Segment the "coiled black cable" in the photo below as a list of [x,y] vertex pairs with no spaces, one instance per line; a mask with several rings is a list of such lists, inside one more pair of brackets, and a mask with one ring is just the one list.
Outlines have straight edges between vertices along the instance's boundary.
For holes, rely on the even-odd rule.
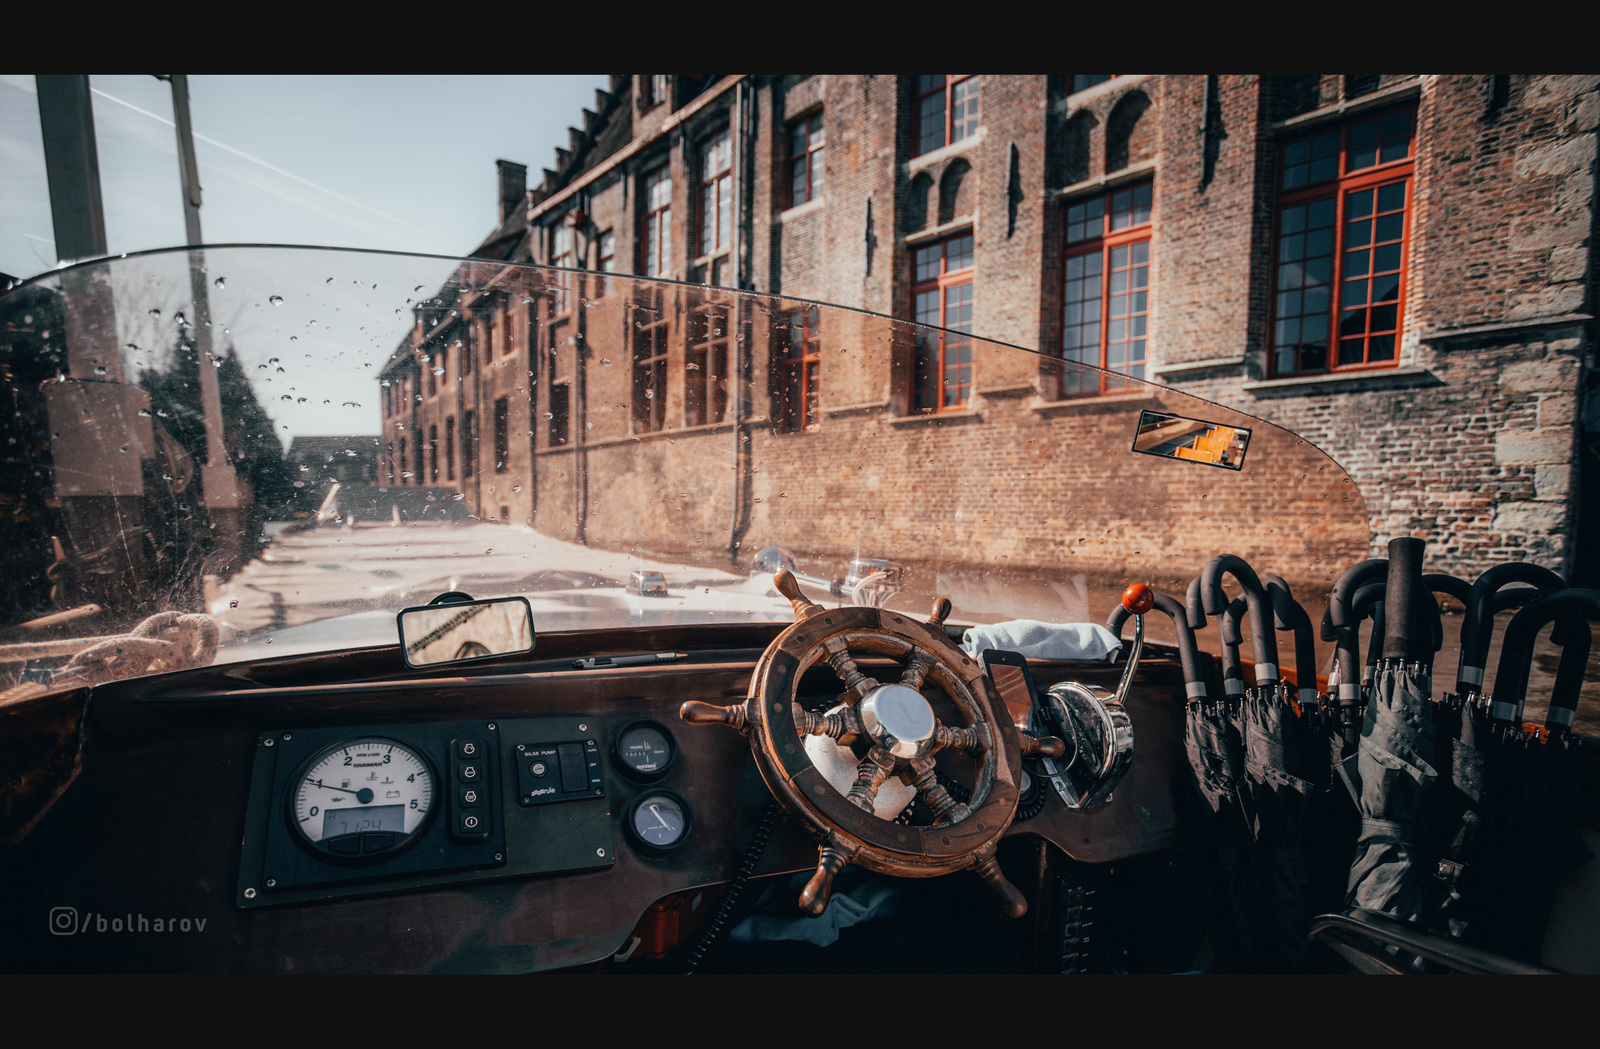
[[692,975],[717,938],[733,911],[744,888],[760,860],[782,810],[775,799],[769,799],[764,807],[756,830],[748,846],[741,866],[729,883],[722,900],[713,916],[708,920],[687,957],[684,975]]

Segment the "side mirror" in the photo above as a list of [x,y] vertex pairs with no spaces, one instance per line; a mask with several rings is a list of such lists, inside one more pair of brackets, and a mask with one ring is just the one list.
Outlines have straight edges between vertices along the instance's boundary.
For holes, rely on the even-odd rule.
[[426,606],[403,609],[397,617],[401,648],[407,667],[417,668],[472,661],[513,653],[532,653],[536,641],[530,603],[523,596],[475,601],[461,594],[441,595],[445,600]]

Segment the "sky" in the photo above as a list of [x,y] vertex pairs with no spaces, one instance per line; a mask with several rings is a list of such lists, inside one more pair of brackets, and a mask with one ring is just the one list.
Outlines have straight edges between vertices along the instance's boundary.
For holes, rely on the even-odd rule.
[[[205,243],[313,245],[461,256],[475,248],[499,221],[497,158],[525,163],[535,183],[608,78],[597,76],[194,76],[188,81],[203,199],[200,216]],[[377,372],[411,326],[410,304],[438,289],[454,268],[446,261],[316,253],[269,253],[215,249],[207,253],[214,349],[239,358],[285,447],[295,435],[378,433],[380,423]],[[182,246],[185,235],[170,86],[150,75],[90,76],[109,254],[114,255]],[[23,279],[57,266],[33,76],[0,75],[0,272]],[[185,254],[116,262],[116,340],[130,369],[155,366],[179,336],[179,315],[195,316]]]
[[[497,158],[525,163],[535,183],[594,99],[608,76],[206,76],[189,77],[192,118],[203,193],[201,220],[205,242],[309,244],[462,255],[471,251],[498,222]],[[90,75],[109,252],[115,254],[180,245],[184,232],[170,86],[150,75]],[[33,76],[0,74],[0,273],[26,278],[57,265]]]

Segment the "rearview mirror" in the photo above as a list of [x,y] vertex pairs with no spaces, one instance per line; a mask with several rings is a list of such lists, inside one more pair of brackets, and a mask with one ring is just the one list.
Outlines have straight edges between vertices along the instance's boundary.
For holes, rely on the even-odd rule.
[[1163,457],[1191,461],[1240,471],[1251,434],[1249,429],[1180,416],[1174,414],[1144,410],[1140,416],[1132,451]]
[[407,666],[415,668],[465,662],[514,653],[532,653],[535,635],[530,603],[519,596],[478,601],[455,600],[402,610],[397,617],[402,651]]

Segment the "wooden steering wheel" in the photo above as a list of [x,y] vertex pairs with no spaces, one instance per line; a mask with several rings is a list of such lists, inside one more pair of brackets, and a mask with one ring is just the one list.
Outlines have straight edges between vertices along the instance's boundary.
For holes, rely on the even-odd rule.
[[[1000,895],[1005,912],[1016,918],[1027,912],[1026,898],[1004,877],[994,856],[1017,810],[1022,757],[1036,753],[1059,758],[1066,748],[1057,738],[1036,739],[1018,732],[981,667],[953,644],[940,628],[952,605],[940,597],[927,624],[888,609],[852,607],[827,610],[805,598],[792,574],[785,569],[774,576],[777,587],[793,604],[797,621],[778,636],[758,660],[745,704],[723,707],[692,700],[681,705],[680,718],[692,724],[725,724],[748,736],[759,772],[778,801],[820,841],[818,867],[798,899],[803,912],[816,917],[827,907],[835,875],[851,862],[876,872],[905,877],[929,877],[972,867]],[[805,735],[826,736],[843,745],[867,745],[849,793],[841,793],[812,762],[802,742]],[[918,792],[934,819],[929,826],[902,825],[873,815],[874,799],[888,777],[895,775]],[[827,713],[805,711],[796,697],[801,677],[824,660],[847,686],[836,709]],[[952,746],[975,759],[979,769],[969,802],[957,802],[936,778],[934,754]],[[882,684],[860,672],[851,651],[887,656],[905,663],[899,682]],[[954,727],[940,724],[921,690],[928,681],[952,700],[962,723]]]

